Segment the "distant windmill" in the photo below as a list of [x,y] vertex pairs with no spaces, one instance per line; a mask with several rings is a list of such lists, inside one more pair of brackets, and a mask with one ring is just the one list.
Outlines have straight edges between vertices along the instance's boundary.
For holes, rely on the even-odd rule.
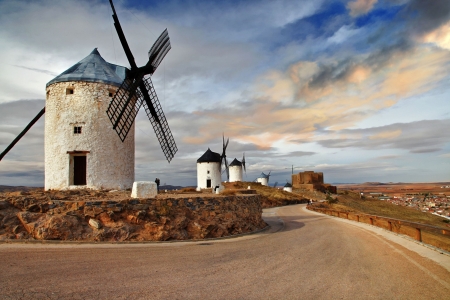
[[228,138],[226,143],[223,136],[223,141],[222,154],[214,152],[209,149],[197,160],[197,188],[201,189],[208,188],[213,188],[221,185],[222,164],[226,165],[225,166],[225,170],[228,170],[228,164],[226,160],[226,149],[230,140]]
[[261,185],[269,186],[268,185],[268,184],[270,176],[271,171],[270,170],[268,174],[266,174],[262,172],[260,176],[260,177],[257,178],[256,181],[261,183]]
[[139,109],[143,105],[147,115],[153,127],[163,152],[169,163],[172,159],[178,150],[166,119],[151,80],[150,77],[155,71],[171,47],[167,29],[161,34],[151,48],[148,54],[149,59],[146,65],[138,68],[130,49],[122,29],[113,4],[112,0],[109,1],[113,12],[114,25],[132,70],[126,73],[126,77],[112,99],[106,113],[123,143],[132,126]]
[[292,192],[292,184],[286,180],[286,184],[284,185],[283,190],[288,192]]
[[279,182],[275,182],[273,186],[273,188],[276,188],[278,183]]
[[246,172],[245,159],[245,154],[244,152],[242,161],[238,161],[236,158],[230,163],[229,168],[229,182],[232,182],[243,181],[243,171]]

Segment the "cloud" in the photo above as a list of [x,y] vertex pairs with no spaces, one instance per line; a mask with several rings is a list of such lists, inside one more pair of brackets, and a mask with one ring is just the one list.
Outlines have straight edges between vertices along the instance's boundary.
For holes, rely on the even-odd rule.
[[[352,148],[369,149],[373,150],[378,149],[400,149],[408,151],[411,153],[423,153],[436,152],[441,150],[447,145],[450,138],[450,133],[444,129],[450,126],[450,119],[444,120],[427,120],[408,123],[397,123],[389,125],[364,129],[346,129],[330,133],[329,137],[334,136],[337,138],[326,138],[318,142],[321,146],[332,148]],[[379,138],[371,138],[375,136]]]
[[432,43],[444,49],[450,50],[450,22],[448,22],[440,27],[423,35],[421,38],[422,42],[428,43]]
[[377,2],[377,0],[356,0],[347,4],[347,8],[350,10],[350,14],[352,17],[356,17],[362,15],[363,15],[369,12]]

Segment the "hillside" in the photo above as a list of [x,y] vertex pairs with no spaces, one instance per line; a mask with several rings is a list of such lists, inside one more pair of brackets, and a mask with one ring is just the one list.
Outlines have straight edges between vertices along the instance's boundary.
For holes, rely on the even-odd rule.
[[360,199],[359,194],[354,192],[340,191],[336,199],[338,201],[332,204],[326,203],[321,203],[315,204],[323,207],[344,212],[354,212],[382,216],[397,219],[426,224],[439,227],[448,228],[448,224],[445,219],[431,214],[422,212],[412,208],[394,205],[385,201],[370,198]]

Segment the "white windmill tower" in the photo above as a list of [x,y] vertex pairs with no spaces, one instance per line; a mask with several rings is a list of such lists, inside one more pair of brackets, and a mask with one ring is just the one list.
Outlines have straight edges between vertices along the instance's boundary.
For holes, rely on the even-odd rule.
[[45,189],[67,189],[75,186],[94,188],[119,189],[131,188],[134,180],[134,125],[130,130],[127,140],[122,142],[111,128],[111,123],[106,113],[109,104],[115,92],[125,78],[126,68],[108,63],[100,55],[95,48],[88,56],[49,82],[46,89],[47,94],[45,112]]
[[260,176],[255,180],[260,183],[262,184],[260,185],[268,186],[268,184],[270,176],[271,171],[270,170],[268,174],[266,174],[262,172]]
[[197,161],[197,189],[214,188],[221,185],[221,166],[223,162],[225,164],[225,168],[228,172],[228,164],[226,158],[226,149],[229,142],[229,138],[225,144],[224,137],[223,140],[223,151],[221,155],[208,149]]
[[243,181],[243,172],[246,171],[245,162],[245,155],[244,153],[242,161],[238,161],[236,158],[230,163],[229,168],[229,182],[234,182]]
[[292,192],[292,184],[288,182],[284,185],[283,190],[289,192],[293,193]]

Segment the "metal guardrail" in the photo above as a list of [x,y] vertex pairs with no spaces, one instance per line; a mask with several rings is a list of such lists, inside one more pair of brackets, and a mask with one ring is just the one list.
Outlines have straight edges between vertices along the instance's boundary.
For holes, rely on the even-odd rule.
[[[429,225],[418,223],[402,220],[379,216],[360,213],[345,212],[339,211],[323,208],[314,207],[314,205],[308,205],[307,208],[314,211],[323,213],[328,215],[333,216],[354,220],[358,222],[367,223],[379,227],[383,228],[387,227],[388,230],[395,232],[394,227],[398,226],[398,228],[402,226],[415,229],[415,233],[413,234],[403,233],[422,243],[422,231],[438,234],[442,235],[450,239],[450,229],[446,229]],[[380,222],[385,222],[385,226],[381,226]],[[364,222],[365,219],[369,222]]]

